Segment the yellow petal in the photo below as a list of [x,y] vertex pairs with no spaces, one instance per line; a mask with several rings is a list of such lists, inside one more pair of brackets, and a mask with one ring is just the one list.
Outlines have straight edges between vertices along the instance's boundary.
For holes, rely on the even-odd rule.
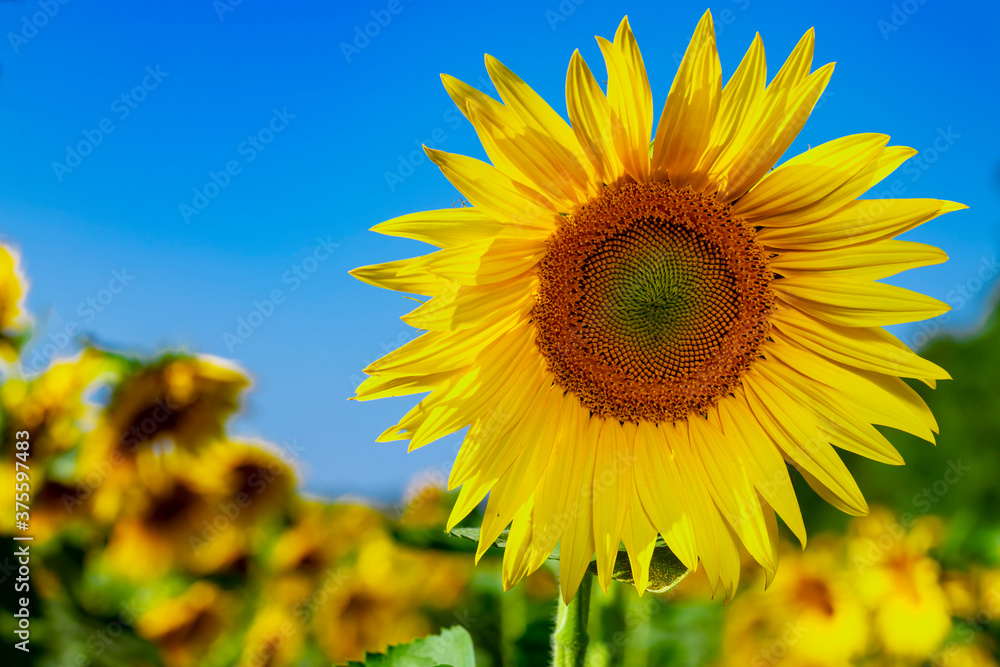
[[375,376],[367,378],[356,388],[356,399],[361,400],[373,400],[379,398],[404,396],[433,390],[462,370],[458,370],[418,376]]
[[866,166],[882,154],[889,140],[889,136],[882,134],[855,134],[829,141],[792,158],[768,174],[734,205],[733,212],[751,221],[803,208],[820,200],[855,176]]
[[720,174],[728,173],[736,161],[742,161],[742,151],[757,124],[761,111],[761,104],[766,83],[766,67],[763,43],[758,32],[741,63],[722,91],[719,109],[713,127],[709,150],[699,170],[709,175],[710,182],[717,187]]
[[964,204],[932,199],[871,199],[852,202],[826,218],[805,224],[781,228],[767,227],[757,232],[757,238],[766,248],[818,250],[849,246],[893,238],[943,214],[967,208]]
[[463,486],[446,522],[446,530],[450,531],[459,523],[474,509],[482,502],[489,490],[491,485],[486,485],[476,484],[477,476],[473,476],[471,480]]
[[752,471],[755,487],[764,499],[779,513],[786,524],[804,547],[807,537],[801,513],[792,483],[784,460],[775,444],[753,416],[742,394],[738,392],[737,396],[722,400],[717,404],[720,423],[725,435],[734,446],[739,448]]
[[[833,72],[833,64],[829,64],[812,73],[788,93],[772,100],[766,95],[763,103],[764,111],[758,127],[747,141],[742,152],[743,160],[735,164],[727,173],[720,175],[722,186],[719,191],[718,200],[723,203],[731,202],[742,196],[765,175],[786,150],[802,128],[826,87]],[[773,82],[766,92],[775,86]]]
[[768,87],[770,95],[777,96],[788,90],[792,89],[805,79],[809,73],[814,54],[815,34],[814,29],[810,28],[802,37]]
[[581,146],[591,162],[600,183],[612,185],[624,174],[624,168],[615,150],[612,132],[612,111],[608,101],[589,68],[577,49],[571,59],[567,75],[566,90],[568,112],[572,127]]
[[614,419],[605,422],[599,427],[595,425],[589,430],[599,433],[596,445],[596,459],[593,477],[593,534],[595,539],[598,576],[600,584],[606,592],[610,583],[621,540],[624,519],[630,503],[631,489],[634,485],[633,476],[633,443],[626,438],[626,430]]
[[766,573],[765,590],[770,587],[777,569],[778,562],[780,557],[779,538],[779,530],[775,512],[771,506],[766,502],[762,496],[758,495],[768,532],[768,538],[770,542],[769,552],[773,554],[774,558],[774,570],[767,569]]
[[427,211],[410,214],[391,219],[373,226],[370,230],[381,234],[418,240],[442,248],[461,246],[491,238],[501,234],[505,227],[496,220],[473,208],[466,207]]
[[699,173],[696,169],[708,149],[721,98],[721,69],[710,10],[705,11],[688,46],[671,88],[657,127],[652,156],[652,172],[654,180],[670,182],[674,187],[682,188],[689,185],[699,192],[707,185],[707,174]]
[[[560,552],[560,582],[564,601],[568,603],[572,598],[589,566],[595,551],[595,542],[593,528],[593,507],[591,495],[591,483],[594,477],[594,469],[599,432],[592,418],[588,421],[586,417],[582,420],[583,432],[579,441],[583,443],[583,451],[578,452],[581,480],[579,484],[580,494],[575,499],[570,495],[571,501],[566,510],[569,523],[562,537]],[[578,488],[571,484],[571,489]]]
[[412,266],[414,259],[405,259],[390,262],[360,267],[353,269],[349,273],[357,279],[377,287],[414,294],[434,296],[446,291],[449,287],[448,280],[436,275],[424,274],[413,274],[407,270]]
[[854,513],[862,515],[867,513],[867,505],[855,481],[833,448],[829,445],[826,435],[817,426],[806,410],[797,404],[771,382],[759,374],[752,371],[743,377],[747,397],[755,417],[791,461],[814,477]]
[[628,174],[639,183],[648,183],[650,179],[649,146],[653,120],[652,96],[642,57],[626,16],[621,23],[612,44],[602,37],[596,37],[605,59],[608,73],[608,99],[612,112],[612,136],[616,151]]
[[571,127],[548,103],[529,86],[495,58],[487,54],[485,58],[489,76],[509,109],[520,117],[528,127],[538,130],[547,141],[550,150],[559,160],[562,173],[549,175],[553,179],[558,178],[568,181],[581,193],[588,194],[597,191],[592,188],[594,179],[588,172],[589,165]]
[[776,568],[777,556],[771,549],[771,543],[765,519],[752,478],[752,466],[741,453],[724,435],[718,424],[700,419],[692,420],[692,454],[700,460],[701,466],[695,466],[695,473],[700,473],[723,517],[736,533],[753,558],[767,569],[772,571]]
[[510,379],[496,389],[497,403],[470,430],[460,448],[449,476],[449,488],[454,488],[479,474],[479,483],[491,487],[514,461],[520,452],[515,446],[525,435],[524,428],[540,428],[540,423],[535,415],[540,397],[546,395],[552,380],[540,355],[531,355],[510,374]]
[[827,276],[799,276],[775,281],[772,286],[783,300],[824,321],[844,326],[882,326],[916,321],[938,316],[950,310],[949,305],[936,299],[900,287],[858,279]]
[[[499,101],[458,79],[443,73],[441,77],[446,90],[458,108],[474,127],[486,153],[495,167],[513,179],[525,183],[530,183],[530,177],[524,174],[518,165],[496,141],[494,135],[498,126],[510,128],[514,132],[526,130],[523,123]],[[485,126],[485,121],[490,122],[489,126]],[[525,141],[532,141],[527,136]],[[473,109],[476,113],[469,112]]]
[[541,550],[551,553],[561,538],[568,525],[578,519],[581,499],[589,496],[591,478],[584,483],[583,471],[593,453],[587,451],[584,435],[584,415],[589,420],[589,414],[573,394],[568,394],[557,404],[559,425],[556,438],[545,445],[552,449],[547,468],[535,491],[536,503],[536,543]]
[[851,203],[887,177],[908,159],[918,152],[914,149],[902,146],[887,146],[879,157],[867,164],[864,168],[842,185],[817,201],[803,208],[780,214],[771,214],[755,220],[755,224],[765,227],[783,227],[803,225],[823,220]]
[[499,401],[500,391],[509,391],[515,389],[504,382],[513,375],[508,370],[531,352],[531,333],[529,327],[522,327],[520,331],[529,333],[511,332],[505,339],[487,349],[476,361],[476,366],[460,380],[434,391],[403,417],[399,423],[400,429],[412,434],[409,452],[467,426],[479,415],[487,412]]
[[858,415],[871,423],[892,427],[912,434],[933,443],[937,426],[932,414],[922,399],[901,380],[875,373],[849,368],[792,344],[780,332],[772,330],[771,337],[776,343],[766,347],[766,355],[777,358],[790,367],[824,384],[837,394],[841,402],[851,406]]
[[489,155],[503,156],[504,170],[515,180],[525,184],[546,197],[554,210],[566,212],[572,211],[578,201],[586,197],[567,175],[565,155],[561,155],[550,139],[517,118],[506,120],[496,118],[488,111],[473,100],[468,100],[466,114],[480,133],[481,140]]
[[365,374],[383,374],[410,375],[456,369],[470,365],[489,343],[506,332],[515,330],[516,318],[510,317],[500,320],[489,326],[472,330],[427,332],[387,354],[364,369]]
[[511,521],[515,514],[534,492],[545,469],[559,428],[561,409],[564,399],[562,390],[557,387],[548,387],[540,393],[534,411],[523,416],[524,422],[515,426],[508,446],[513,447],[518,452],[517,457],[508,470],[502,474],[490,493],[481,531],[481,540],[476,557],[477,562],[488,547]]
[[785,251],[769,261],[768,266],[774,272],[788,277],[824,274],[833,277],[846,277],[865,280],[877,280],[914,268],[942,263],[948,259],[947,254],[934,246],[906,241],[887,240],[855,246],[816,251]]
[[656,543],[657,531],[644,511],[634,484],[630,490],[630,506],[623,525],[622,540],[626,548],[630,563],[635,587],[640,596],[644,593],[648,585],[649,577],[649,566]]
[[470,157],[426,148],[427,154],[449,180],[473,205],[492,218],[506,224],[507,235],[539,236],[549,234],[559,224],[559,215],[544,196],[526,185],[516,181],[489,164]]
[[417,329],[444,331],[465,329],[512,315],[528,313],[533,306],[532,292],[537,281],[536,274],[527,274],[501,283],[484,285],[451,285],[445,290],[401,318],[404,322]]
[[881,328],[869,328],[843,327],[820,321],[794,309],[781,309],[772,316],[772,323],[786,335],[802,347],[818,353],[832,360],[858,368],[896,376],[923,379],[950,379],[950,375],[944,369],[912,352],[903,343]]
[[668,424],[656,425],[643,421],[638,426],[635,439],[635,481],[642,504],[650,519],[674,554],[691,570],[695,570],[698,560],[699,550],[695,538],[695,518],[688,498],[684,498],[682,478],[683,473],[676,461],[672,442],[686,436],[686,431],[680,433]]
[[847,406],[830,396],[824,385],[804,376],[782,364],[766,360],[755,366],[758,371],[810,412],[819,429],[825,434],[833,445],[877,461],[891,465],[903,465],[903,459],[891,443],[868,422],[862,419]]
[[529,570],[528,561],[534,532],[533,515],[533,503],[530,499],[514,514],[504,550],[502,565],[502,584],[505,591],[509,590],[524,576],[528,574]]
[[706,423],[700,415],[691,415],[687,421],[678,422],[675,426],[679,438],[671,438],[678,469],[684,471],[676,488],[678,493],[685,501],[686,509],[690,514],[699,556],[715,595],[720,582],[726,590],[729,597],[739,576],[739,558],[731,532],[724,523],[716,505],[711,497],[702,467],[695,453],[695,449],[704,445],[699,435],[700,430]]

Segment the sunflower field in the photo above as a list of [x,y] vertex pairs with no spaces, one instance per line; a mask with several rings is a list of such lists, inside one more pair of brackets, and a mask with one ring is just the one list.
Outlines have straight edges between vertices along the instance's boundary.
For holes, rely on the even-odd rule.
[[[515,666],[548,664],[559,590],[557,561],[552,560],[508,592],[501,587],[501,550],[492,548],[474,568],[475,542],[446,534],[443,527],[455,497],[429,480],[416,479],[403,502],[393,507],[306,497],[299,492],[288,452],[268,443],[232,440],[225,423],[240,408],[250,381],[245,372],[222,359],[177,353],[141,360],[90,347],[33,378],[7,377],[0,392],[4,484],[14,488],[24,460],[31,489],[30,535],[32,664],[51,666],[328,665],[351,664]],[[1000,329],[994,316],[982,334],[970,340],[936,339],[924,353],[961,379],[924,393],[942,422],[939,447],[905,441],[913,455],[890,485],[870,483],[871,514],[851,520],[803,492],[803,511],[819,517],[806,550],[782,538],[780,572],[766,591],[764,573],[744,554],[745,577],[733,600],[724,606],[699,570],[665,593],[638,595],[633,585],[615,582],[605,595],[594,579],[586,665],[913,665],[994,666],[1000,632],[1000,523],[976,508],[995,507],[997,453],[982,452],[975,443],[1000,438],[998,415],[986,408],[971,422],[960,406],[995,401],[994,372],[1000,371]],[[5,251],[3,340],[12,359],[26,340],[21,300],[26,282],[10,249]],[[16,542],[7,539],[2,578],[17,580]],[[7,596],[2,632],[15,637],[17,601]],[[878,464],[858,458],[856,470],[862,482],[880,480]],[[413,657],[394,658],[390,646],[417,646]],[[6,536],[22,535],[8,513],[2,526]],[[5,660],[21,660],[10,642]]]

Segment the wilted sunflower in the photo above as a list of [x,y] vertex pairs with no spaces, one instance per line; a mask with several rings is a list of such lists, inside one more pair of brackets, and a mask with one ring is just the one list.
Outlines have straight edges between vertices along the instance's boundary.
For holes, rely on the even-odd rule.
[[504,103],[446,75],[444,86],[476,129],[492,164],[427,148],[428,155],[474,207],[415,213],[382,223],[374,231],[431,243],[442,249],[427,256],[355,269],[352,275],[381,287],[433,297],[402,319],[426,333],[369,366],[358,399],[432,392],[378,439],[409,439],[412,450],[469,425],[448,484],[463,487],[450,520],[452,526],[489,494],[479,554],[511,523],[504,564],[505,587],[539,566],[560,540],[563,596],[571,597],[596,549],[599,577],[606,588],[621,537],[642,587],[657,532],[689,569],[701,562],[713,586],[733,591],[739,571],[737,537],[772,576],[777,564],[775,510],[804,543],[804,526],[785,463],[793,465],[819,494],[846,513],[864,514],[868,506],[834,446],[894,465],[903,460],[873,424],[895,427],[933,442],[936,423],[925,404],[900,376],[933,382],[950,376],[879,327],[937,316],[949,308],[935,299],[875,281],[903,270],[946,260],[938,248],[890,239],[960,205],[932,199],[864,200],[857,199],[916,152],[880,134],[851,135],[813,148],[770,171],[802,127],[832,75],[832,63],[810,73],[814,36],[810,29],[768,86],[759,34],[724,88],[710,13],[705,13],[683,58],[652,140],[653,103],[643,61],[626,18],[612,42],[598,38],[607,66],[607,94],[575,51],[566,77],[569,124],[509,69],[487,55],[486,68]]

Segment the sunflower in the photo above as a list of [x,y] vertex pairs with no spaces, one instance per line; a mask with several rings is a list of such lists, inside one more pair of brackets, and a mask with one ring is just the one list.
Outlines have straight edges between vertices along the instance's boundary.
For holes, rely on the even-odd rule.
[[943,523],[938,517],[920,517],[907,532],[898,525],[889,511],[877,507],[869,517],[852,522],[847,543],[851,559],[857,568],[856,586],[862,599],[872,610],[872,633],[887,655],[916,659],[929,657],[952,632],[953,609],[946,588],[942,584],[941,565],[929,555],[929,551],[940,543],[943,533]]
[[103,353],[88,347],[74,359],[57,362],[34,379],[10,378],[0,388],[0,417],[3,421],[2,446],[13,450],[16,432],[26,430],[31,434],[32,455],[36,461],[46,460],[71,448],[78,443],[84,431],[95,416],[95,406],[85,400],[88,390],[96,387],[101,376],[112,371],[112,365]]
[[720,665],[747,665],[770,664],[841,667],[866,654],[870,638],[868,612],[853,586],[854,571],[844,566],[842,542],[822,536],[805,554],[795,553],[793,546],[785,542],[787,561],[769,591],[749,590],[737,596],[726,612]]
[[31,320],[24,310],[24,298],[28,283],[19,270],[19,255],[8,247],[0,245],[0,358],[8,362],[15,360],[24,341],[26,332]]
[[380,287],[432,297],[401,319],[426,333],[368,366],[358,400],[431,392],[378,440],[410,440],[410,450],[469,426],[451,472],[448,488],[462,487],[448,524],[454,525],[489,494],[478,556],[510,525],[503,572],[506,588],[539,566],[559,542],[563,597],[571,597],[596,551],[599,579],[606,589],[621,539],[642,590],[657,533],[688,568],[703,566],[714,590],[734,591],[739,573],[738,541],[773,576],[778,558],[776,512],[803,543],[807,537],[786,464],[791,464],[822,497],[848,514],[865,514],[868,505],[834,446],[894,465],[904,461],[874,424],[901,429],[933,442],[937,422],[903,376],[933,384],[950,376],[880,327],[937,316],[949,308],[940,301],[876,280],[947,259],[940,249],[892,238],[962,204],[928,199],[857,199],[915,153],[907,147],[889,147],[883,134],[856,134],[817,146],[773,169],[818,102],[832,74],[832,63],[810,73],[815,35],[809,30],[768,85],[759,34],[724,88],[711,17],[707,11],[693,34],[653,135],[653,104],[643,60],[626,17],[612,42],[598,37],[608,71],[606,94],[577,51],[571,57],[567,78],[568,123],[499,61],[487,55],[486,67],[503,103],[445,74],[444,86],[478,133],[492,164],[427,148],[426,152],[473,207],[413,213],[374,226],[373,231],[427,242],[441,248],[430,255],[354,269],[353,276]]
[[313,631],[328,658],[336,664],[349,660],[363,660],[366,652],[384,652],[387,646],[407,642],[430,633],[434,627],[432,612],[452,609],[465,589],[468,578],[469,562],[454,555],[408,549],[397,544],[387,535],[366,540],[358,549],[352,565],[342,564],[330,581],[323,584],[314,598],[316,609],[312,621]]
[[184,455],[198,452],[224,435],[226,419],[239,407],[243,392],[251,382],[240,369],[221,359],[205,355],[196,356],[166,354],[149,363],[120,358],[122,377],[94,429],[84,438],[79,455],[78,474],[94,492],[94,513],[105,521],[121,508],[123,494],[132,483],[140,460],[155,452],[174,450]]
[[[116,515],[100,518],[114,523],[102,558],[108,570],[135,581],[144,581],[162,577],[173,567],[200,574],[222,571],[237,573],[242,571],[251,542],[258,534],[251,521],[270,508],[270,502],[247,494],[241,496],[232,488],[231,468],[209,458],[191,460],[175,456],[157,457],[151,452],[141,452],[135,476],[123,490]],[[258,501],[259,507],[250,509]]]
[[229,624],[234,610],[234,605],[224,592],[212,583],[199,580],[180,596],[165,600],[142,614],[137,620],[136,626],[139,634],[157,645],[160,650],[163,664],[169,667],[186,667],[190,665],[204,664],[205,655]]
[[305,630],[300,620],[287,605],[270,603],[257,612],[243,640],[243,649],[239,663],[239,667],[282,667],[292,664],[302,647]]

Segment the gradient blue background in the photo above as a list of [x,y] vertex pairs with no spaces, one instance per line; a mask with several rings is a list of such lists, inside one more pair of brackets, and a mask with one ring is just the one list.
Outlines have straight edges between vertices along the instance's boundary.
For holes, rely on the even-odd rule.
[[[366,232],[374,223],[406,212],[450,206],[460,195],[426,159],[391,189],[386,179],[402,158],[435,135],[441,149],[484,157],[472,128],[458,117],[437,76],[444,71],[484,88],[483,52],[496,55],[565,114],[564,77],[571,51],[578,47],[600,80],[607,77],[593,34],[612,37],[622,16],[628,13],[643,52],[658,114],[684,48],[705,5],[699,2],[522,1],[492,4],[401,0],[402,10],[359,52],[345,56],[343,48],[388,2],[284,3],[246,0],[219,14],[225,0],[170,3],[48,1],[59,11],[25,41],[12,39],[41,7],[36,2],[0,2],[0,67],[0,230],[21,252],[32,283],[29,301],[44,337],[74,322],[100,343],[147,354],[172,346],[235,359],[256,378],[246,411],[234,430],[284,444],[297,453],[307,490],[333,495],[350,493],[394,499],[417,470],[447,470],[457,442],[455,437],[407,456],[403,443],[377,444],[373,439],[415,401],[403,398],[363,404],[346,401],[367,363],[414,337],[398,319],[414,303],[351,279],[346,271],[359,265],[419,254],[425,246]],[[763,35],[772,75],[806,28],[817,30],[816,64],[839,62],[826,98],[788,154],[845,134],[870,131],[889,133],[894,142],[928,151],[942,132],[953,137],[923,165],[895,173],[907,197],[941,197],[968,203],[972,208],[935,221],[907,236],[945,248],[953,260],[899,277],[897,283],[948,300],[956,309],[942,321],[900,328],[897,333],[916,345],[937,329],[972,331],[991,303],[991,282],[979,283],[978,272],[988,275],[997,245],[1000,138],[997,131],[1000,8],[994,3],[894,2],[802,3],[740,0],[712,3],[725,76],[733,71],[757,30]],[[203,211],[186,222],[178,209],[233,159],[242,169]],[[276,288],[287,297],[247,340],[231,349],[223,338]],[[58,177],[53,165],[107,117],[116,128],[71,172]],[[250,163],[240,143],[267,125],[276,107],[296,116]],[[282,277],[314,251],[319,237],[340,245],[296,290]],[[124,119],[112,103],[142,82],[147,65],[169,73]],[[86,307],[122,268],[135,279],[99,313]],[[47,362],[28,353],[28,367]],[[59,347],[60,356],[74,352],[72,343]]]

